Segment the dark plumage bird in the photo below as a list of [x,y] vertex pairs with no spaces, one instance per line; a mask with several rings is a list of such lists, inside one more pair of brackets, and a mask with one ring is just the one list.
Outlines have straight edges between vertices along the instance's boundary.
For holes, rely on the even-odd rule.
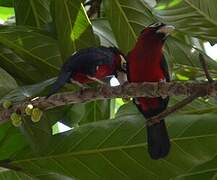
[[102,83],[100,80],[106,77],[113,75],[118,76],[119,73],[126,71],[126,62],[124,56],[117,48],[113,47],[97,47],[99,48],[91,47],[93,48],[82,49],[76,52],[70,56],[66,62],[62,67],[59,75],[56,81],[53,85],[47,97],[48,97],[55,93],[68,82],[74,83],[80,86],[85,83],[89,83],[95,81]]
[[[170,81],[170,79],[167,64],[162,51],[163,46],[165,41],[167,37],[174,28],[173,26],[166,25],[162,23],[156,23],[144,29],[141,33],[133,49],[129,52],[128,57],[128,78],[129,82],[149,82]],[[165,157],[169,153],[170,147],[170,143],[167,131],[164,120],[161,120],[160,123],[147,127],[147,135],[148,151],[152,159],[157,159]],[[165,110],[167,108],[169,97],[164,98],[160,97],[153,98],[139,97],[138,98],[134,98],[134,102],[139,110],[145,118],[149,118],[158,114]]]

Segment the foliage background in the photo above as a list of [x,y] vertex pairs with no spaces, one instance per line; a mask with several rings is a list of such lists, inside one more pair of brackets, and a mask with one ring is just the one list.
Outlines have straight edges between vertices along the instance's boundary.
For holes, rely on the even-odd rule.
[[[217,141],[216,100],[211,98],[199,98],[191,104],[167,118],[167,124],[172,144],[172,150],[167,158],[155,161],[150,159],[147,153],[146,140],[146,131],[144,125],[144,119],[130,102],[123,104],[122,100],[97,101],[85,104],[68,105],[45,112],[42,120],[35,124],[26,117],[21,128],[15,128],[8,122],[0,125],[0,179],[44,179],[48,180],[77,179],[85,180],[98,179],[124,179],[173,180],[216,179],[217,175]],[[208,61],[209,69],[213,77],[217,78],[217,62],[206,55],[203,45],[207,41],[214,45],[217,41],[217,5],[216,0],[163,0],[159,1],[151,0],[106,0],[102,2],[100,14],[89,19],[86,12],[89,7],[84,7],[85,0],[0,0],[0,18],[6,21],[0,28],[0,103],[5,99],[10,99],[14,101],[21,101],[28,97],[45,96],[58,73],[60,68],[68,55],[81,48],[103,45],[108,46],[118,46],[125,54],[132,48],[140,31],[146,26],[154,22],[159,21],[174,25],[176,29],[175,33],[167,40],[164,50],[165,55],[168,61],[173,79],[178,81],[193,80],[205,80],[203,72],[200,66],[198,55],[202,52]],[[55,125],[57,121],[62,122],[72,128],[69,132],[59,133]],[[67,85],[62,91],[77,90],[71,85]],[[182,99],[182,97],[172,97],[170,105]],[[114,111],[120,106],[116,114]]]

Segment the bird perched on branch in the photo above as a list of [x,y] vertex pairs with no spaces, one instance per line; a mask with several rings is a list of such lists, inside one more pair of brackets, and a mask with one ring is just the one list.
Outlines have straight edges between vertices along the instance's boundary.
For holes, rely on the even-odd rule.
[[[155,23],[144,29],[141,33],[133,49],[129,53],[127,58],[128,60],[128,72],[127,74],[129,82],[159,82],[170,81],[170,79],[167,64],[162,51],[163,46],[166,39],[169,34],[174,30],[173,26],[166,25],[162,23]],[[152,159],[157,159],[165,157],[169,153],[170,147],[170,143],[166,127],[164,120],[161,120],[160,122],[149,127],[147,127],[147,135],[148,151]],[[154,98],[138,97],[139,98],[134,98],[134,102],[139,110],[145,118],[149,118],[154,116],[160,113],[166,109],[169,101],[169,97],[158,97]]]
[[68,82],[74,83],[81,87],[85,87],[81,84],[93,82],[104,83],[100,80],[109,76],[114,75],[118,78],[119,74],[126,72],[126,61],[123,54],[115,47],[100,47],[96,48],[92,47],[93,48],[82,49],[76,52],[70,56],[66,62],[62,67],[59,75],[56,81],[53,85],[47,97],[48,97],[55,93]]

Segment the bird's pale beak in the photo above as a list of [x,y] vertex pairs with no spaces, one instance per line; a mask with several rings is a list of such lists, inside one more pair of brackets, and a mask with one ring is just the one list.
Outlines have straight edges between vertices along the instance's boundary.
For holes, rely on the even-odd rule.
[[165,25],[161,27],[155,32],[159,33],[163,33],[166,37],[167,36],[173,32],[175,28],[174,26],[170,25]]

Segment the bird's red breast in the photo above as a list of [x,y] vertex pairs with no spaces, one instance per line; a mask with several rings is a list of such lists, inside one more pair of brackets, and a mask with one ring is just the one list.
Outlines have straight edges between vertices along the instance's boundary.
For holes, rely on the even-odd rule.
[[[164,81],[165,79],[164,73],[162,67],[161,68],[162,51],[163,43],[159,40],[153,36],[141,36],[138,40],[135,46],[132,51],[128,54],[128,78],[129,82],[155,82]],[[141,104],[140,105],[140,107],[143,111],[147,111],[151,109],[156,109],[159,105],[158,98],[149,98],[139,97],[141,98],[136,98],[135,103]]]
[[[105,78],[105,77],[110,75],[113,74],[114,70],[114,66],[112,65],[99,65],[97,69],[94,77],[98,79],[102,79]],[[73,75],[73,79],[76,81],[80,82],[81,83],[89,83],[94,81],[90,79],[84,74],[80,73],[75,73],[77,74]]]
[[139,39],[134,49],[129,53],[128,58],[128,71],[129,69],[128,77],[130,82],[153,82],[160,81],[164,79],[164,74],[160,65],[162,56],[162,48],[163,44],[159,41],[154,41],[156,40],[148,37],[147,39]]

